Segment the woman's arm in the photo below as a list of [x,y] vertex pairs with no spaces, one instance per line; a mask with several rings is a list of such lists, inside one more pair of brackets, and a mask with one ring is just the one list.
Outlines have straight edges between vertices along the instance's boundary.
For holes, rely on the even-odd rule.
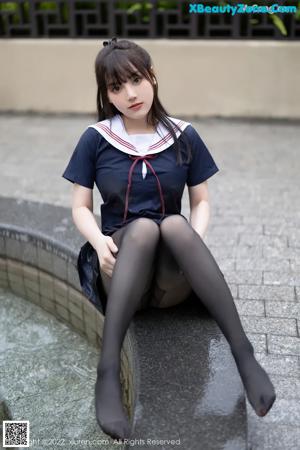
[[97,252],[103,241],[104,236],[100,230],[95,218],[93,214],[93,190],[75,183],[74,182],[72,198],[72,214],[73,220],[76,226],[80,232],[91,244]]
[[200,184],[193,186],[188,187],[190,207],[190,223],[192,227],[200,236],[203,240],[208,225],[210,213],[209,197],[208,190],[208,184],[206,180]]

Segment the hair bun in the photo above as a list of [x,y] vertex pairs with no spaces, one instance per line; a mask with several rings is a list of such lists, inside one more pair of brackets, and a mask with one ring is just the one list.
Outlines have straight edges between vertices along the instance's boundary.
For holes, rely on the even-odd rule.
[[106,47],[108,45],[112,45],[112,44],[117,42],[117,37],[113,37],[111,40],[107,41],[103,41],[103,47]]

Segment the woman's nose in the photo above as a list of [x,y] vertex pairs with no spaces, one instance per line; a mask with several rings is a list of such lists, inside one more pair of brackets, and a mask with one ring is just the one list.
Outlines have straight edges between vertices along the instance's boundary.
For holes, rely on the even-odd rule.
[[126,86],[125,84],[126,94],[128,98],[128,100],[132,99],[136,97],[136,94],[133,86],[128,83]]

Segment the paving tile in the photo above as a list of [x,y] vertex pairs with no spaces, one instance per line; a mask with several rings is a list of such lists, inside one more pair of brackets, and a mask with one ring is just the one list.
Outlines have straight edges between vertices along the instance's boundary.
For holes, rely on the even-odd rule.
[[281,336],[269,334],[267,336],[268,351],[272,354],[279,354],[296,356],[300,356],[300,337]]
[[280,249],[281,248],[286,248],[287,246],[287,237],[285,236],[275,236],[269,235],[267,236],[262,234],[258,234],[242,233],[239,240],[239,245],[247,245],[251,246],[262,245],[270,245]]
[[287,377],[271,374],[273,375],[270,375],[271,380],[274,385],[276,393],[278,397],[278,398],[293,399],[299,399],[298,401],[300,402],[300,378],[298,377],[292,378],[294,377]]
[[281,258],[273,258],[269,259],[263,258],[251,258],[246,258],[236,260],[236,270],[253,270],[255,267],[255,270],[282,270],[282,271],[290,269],[290,263],[288,258],[285,259]]
[[268,285],[279,285],[277,286],[283,285],[292,286],[299,285],[300,287],[300,273],[296,271],[295,272],[290,271],[286,272],[278,271],[264,271],[263,274],[263,284]]
[[[276,398],[276,399],[271,409],[267,415],[262,418],[264,423],[265,424],[288,425],[297,427],[300,422],[300,402],[296,399],[292,399]],[[255,414],[255,412],[251,410],[250,414]]]
[[300,256],[300,248],[298,247],[294,247],[278,248],[271,246],[264,246],[263,249],[263,256],[266,258],[282,257],[283,258],[299,258]]
[[264,234],[267,235],[277,235],[282,236],[280,235],[291,236],[295,236],[299,235],[299,229],[295,227],[291,227],[286,225],[287,224],[265,224],[264,227]]
[[296,319],[278,318],[274,318],[254,316],[241,316],[241,320],[246,331],[257,333],[272,333],[282,335],[297,336]]
[[215,234],[210,234],[206,236],[204,240],[206,245],[210,248],[210,246],[214,246],[218,247],[227,246],[225,247],[237,245],[238,237],[227,236],[226,238],[222,235]]
[[248,257],[256,258],[260,258],[263,256],[262,253],[262,248],[260,247],[234,246],[236,247],[224,246],[222,247],[210,246],[210,250],[213,256],[216,258],[222,257],[223,258],[227,257],[232,258],[230,257],[243,258]]
[[300,428],[296,426],[280,425],[275,423],[273,424],[263,422],[264,418],[258,418],[252,417],[251,423],[248,418],[249,450],[299,450],[300,434]]
[[239,314],[247,316],[265,316],[265,311],[264,302],[260,300],[243,300],[235,299],[235,304],[239,313]]
[[234,235],[237,236],[244,233],[262,233],[263,229],[263,225],[261,224],[252,225],[240,224],[234,226],[230,225],[221,225],[217,224],[211,226],[211,233],[214,234],[219,234],[223,236],[228,236],[230,237]]
[[296,300],[295,297],[295,292],[293,287],[287,286],[269,286],[243,285],[239,285],[238,290],[238,294],[240,299],[244,299],[267,300],[273,300],[292,301]]
[[271,355],[272,354],[265,355],[262,353],[257,354],[257,359],[267,372],[269,374],[281,375],[287,377],[291,376],[292,377],[299,377],[300,373],[299,358],[295,356]]
[[280,302],[266,300],[265,302],[266,316],[269,317],[295,318],[300,320],[300,303],[298,302],[284,302],[280,301]]
[[227,282],[231,283],[240,284],[250,284],[250,285],[254,284],[261,285],[262,283],[262,271],[260,270],[240,270],[236,271],[230,270],[225,270],[224,273],[225,278]]

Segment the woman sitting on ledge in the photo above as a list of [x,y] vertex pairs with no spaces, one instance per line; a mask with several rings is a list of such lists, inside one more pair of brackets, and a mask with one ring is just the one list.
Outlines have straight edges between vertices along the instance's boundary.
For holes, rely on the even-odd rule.
[[[107,297],[101,355],[98,366],[95,390],[96,418],[103,431],[114,438],[130,438],[130,424],[123,408],[120,380],[120,353],[125,334],[136,311],[148,306],[168,307],[185,301],[193,290],[216,321],[229,344],[249,401],[258,416],[265,416],[275,402],[276,394],[268,375],[255,358],[253,348],[243,329],[232,295],[221,271],[203,240],[209,217],[209,208],[207,179],[217,172],[218,168],[200,136],[190,123],[170,117],[159,100],[157,83],[150,55],[133,41],[113,39],[105,42],[96,59],[95,67],[98,90],[97,94],[98,122],[84,131],[63,174],[66,179],[74,183],[72,207],[73,219],[78,229],[91,245],[98,257],[101,278]],[[92,191],[95,181],[104,202],[101,206],[101,232],[94,217]],[[190,223],[181,213],[181,200],[186,183],[188,187],[190,203]]]

